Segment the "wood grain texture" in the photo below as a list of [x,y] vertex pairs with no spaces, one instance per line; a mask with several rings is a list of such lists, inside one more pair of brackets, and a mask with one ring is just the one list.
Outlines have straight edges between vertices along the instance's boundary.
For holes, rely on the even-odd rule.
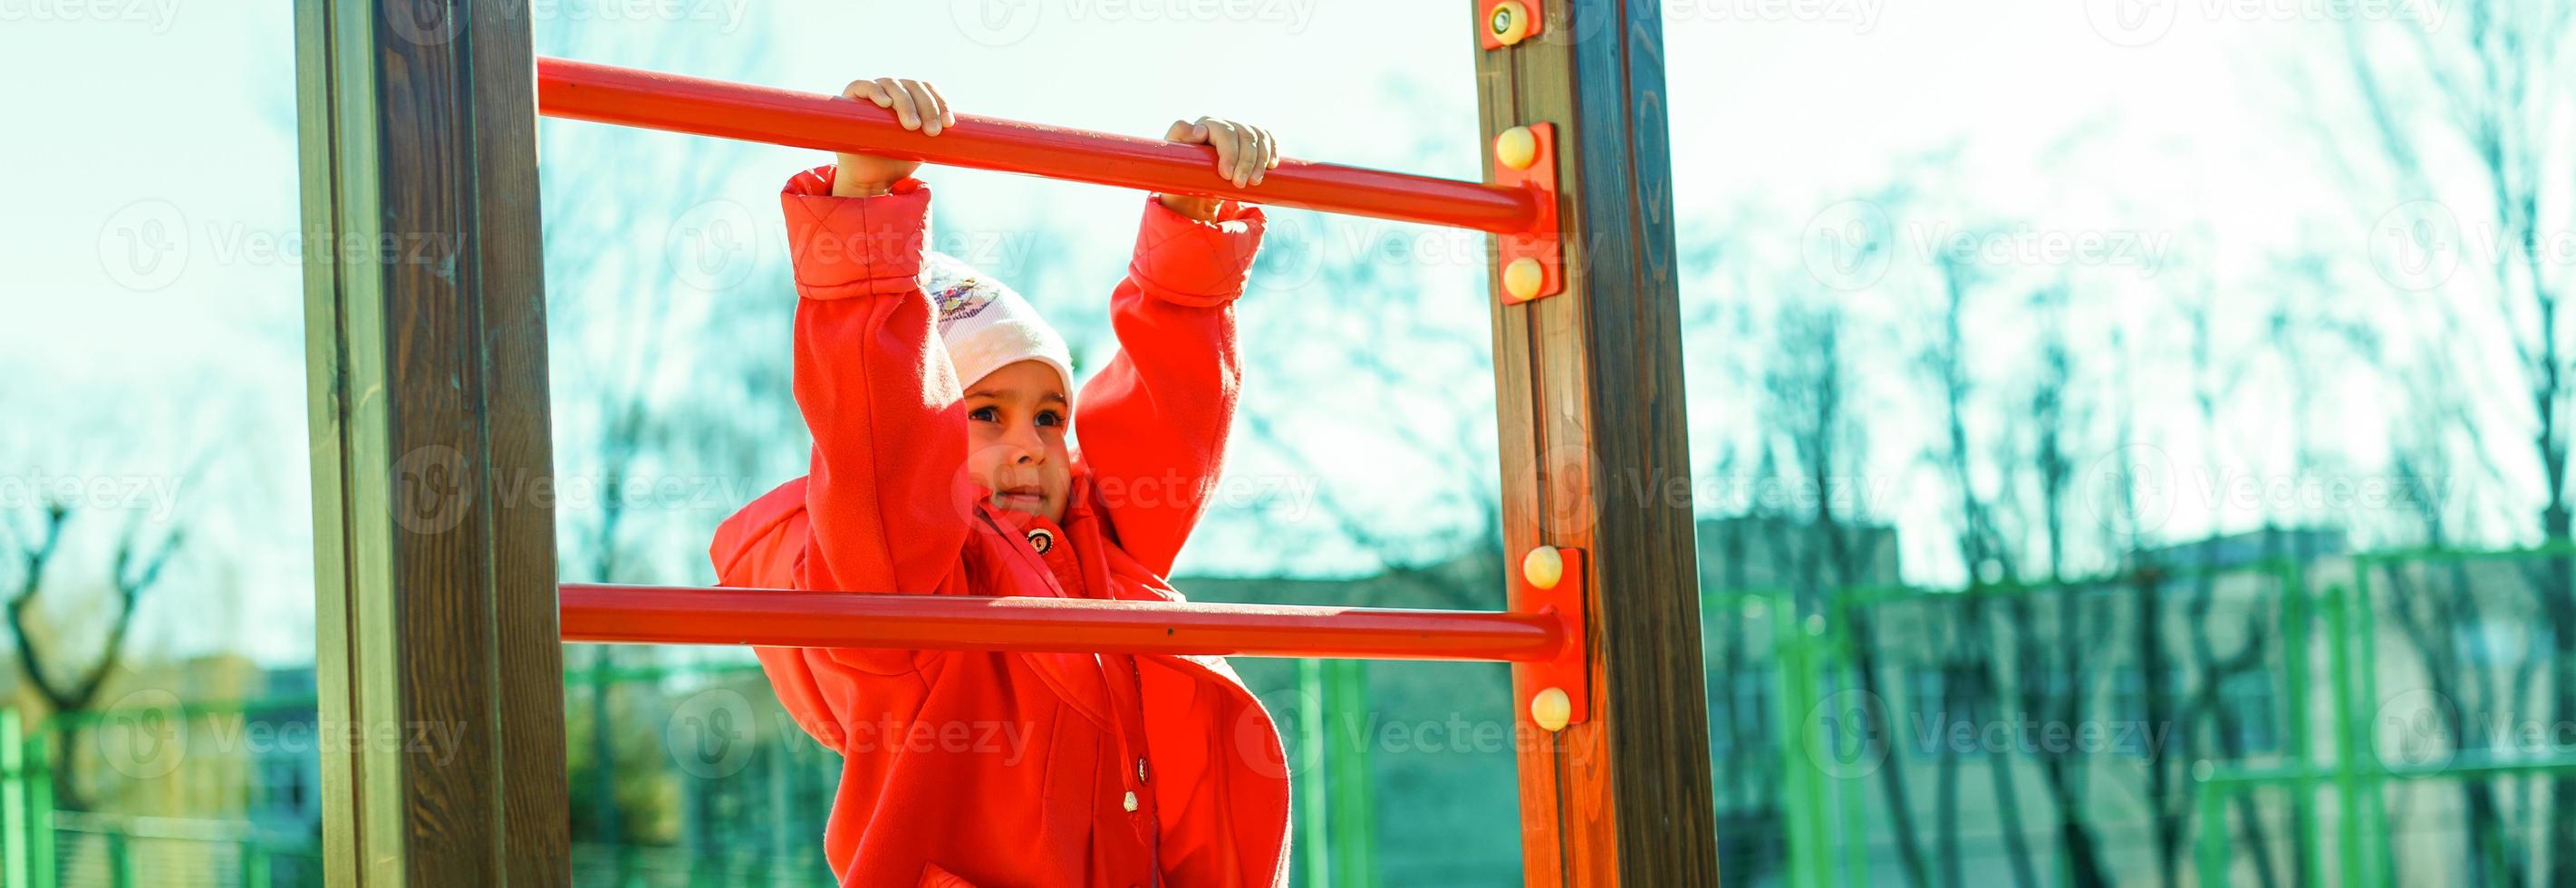
[[323,717],[363,741],[325,749],[325,872],[333,885],[560,885],[570,881],[552,512],[528,491],[551,472],[531,56],[525,11],[500,0],[305,0],[297,9],[305,226],[353,249],[307,251],[307,321],[316,504],[318,675]]
[[[1708,757],[1681,365],[1659,22],[1653,2],[1551,2],[1548,31],[1517,48],[1477,55],[1484,137],[1517,124],[1547,121],[1559,125],[1567,292],[1516,307],[1495,302],[1494,328],[1507,558],[1541,543],[1588,548],[1596,566],[1592,613],[1594,719],[1520,752],[1525,882],[1530,885],[1717,885],[1715,829]],[[1524,733],[1537,730],[1518,712]]]

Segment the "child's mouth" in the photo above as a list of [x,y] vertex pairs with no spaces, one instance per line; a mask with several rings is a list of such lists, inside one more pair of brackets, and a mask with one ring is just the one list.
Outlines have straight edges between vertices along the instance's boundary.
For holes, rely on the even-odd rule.
[[993,504],[999,508],[1035,512],[1043,508],[1044,496],[1038,487],[1020,487],[996,492],[993,496]]

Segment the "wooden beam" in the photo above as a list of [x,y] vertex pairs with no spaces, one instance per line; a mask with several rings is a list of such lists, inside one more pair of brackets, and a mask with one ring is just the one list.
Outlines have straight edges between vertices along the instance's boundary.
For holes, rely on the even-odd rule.
[[316,559],[318,693],[323,743],[325,875],[330,885],[559,885],[569,883],[563,711],[551,506],[529,493],[551,472],[530,37],[524,6],[498,0],[298,0],[296,17]]
[[[1520,712],[1521,735],[1549,738],[1520,752],[1525,883],[1532,886],[1708,886],[1718,884],[1680,348],[1671,187],[1658,8],[1651,0],[1543,0],[1546,28],[1517,46],[1476,53],[1488,180],[1496,178],[1491,139],[1511,126],[1549,121],[1557,130],[1566,292],[1493,310],[1507,564],[1541,543],[1587,549],[1591,561],[1592,717],[1549,737]],[[1483,4],[1470,1],[1474,25],[1484,27]]]

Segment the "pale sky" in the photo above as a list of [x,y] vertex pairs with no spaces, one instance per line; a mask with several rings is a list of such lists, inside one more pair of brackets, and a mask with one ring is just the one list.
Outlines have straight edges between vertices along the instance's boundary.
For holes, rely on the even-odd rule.
[[[146,609],[137,647],[187,648],[214,618],[228,641],[277,661],[311,656],[310,539],[299,278],[291,20],[285,4],[146,3],[88,20],[82,4],[0,4],[0,113],[12,133],[0,142],[0,332],[0,498],[15,479],[106,478],[144,492],[116,498],[194,511],[192,584],[239,589],[238,599]],[[2331,34],[2316,21],[2257,21],[2210,4],[2163,4],[2135,29],[2110,25],[2128,0],[1707,1],[1666,4],[1667,80],[1683,236],[1718,230],[1760,269],[1796,269],[1815,222],[1843,201],[1882,193],[1921,157],[1956,151],[1944,180],[1902,183],[1926,193],[1963,196],[2040,232],[2130,235],[2189,261],[2146,270],[2103,311],[2146,311],[2174,269],[2239,287],[2321,225],[2330,244],[2359,244],[2375,216],[2319,169],[2302,97],[2285,86],[2287,49]],[[580,50],[600,62],[653,65],[678,40],[714,47],[694,64],[769,84],[823,91],[862,75],[933,79],[964,111],[1151,136],[1172,118],[1210,114],[1261,122],[1302,157],[1466,178],[1478,170],[1471,46],[1464,3],[1373,3],[1360,0],[959,0],[955,3],[566,0],[536,5],[540,53]],[[990,230],[1045,223],[1089,235],[1069,248],[1090,278],[1114,277],[1132,230],[1136,198],[1116,190],[978,173],[934,171],[942,207]],[[1882,451],[1870,456],[1902,498],[1883,515],[1908,529],[1908,579],[1942,583],[1958,576],[1939,539],[1943,502],[1906,439],[1933,418],[1900,386],[1868,394]],[[1319,460],[1368,507],[1405,521],[1413,465],[1374,459],[1364,430],[1318,436]],[[1351,571],[1367,564],[1348,552],[1285,565],[1218,518],[1190,565],[1202,570]],[[822,161],[811,152],[761,148],[711,196],[760,208],[790,171]],[[1455,309],[1463,330],[1485,329],[1478,261],[1429,262],[1440,282],[1411,297]],[[1693,397],[1693,448],[1705,461],[1751,417],[1746,403],[1702,389]],[[1891,223],[1909,239],[1996,221],[1897,208]],[[1900,330],[1909,324],[1883,297],[1847,293],[1855,317]],[[1737,357],[1716,339],[1690,342],[1694,385]],[[2177,513],[2167,529],[2243,528],[2224,508]],[[1690,281],[1686,304],[1763,280]],[[1329,393],[1283,391],[1250,381],[1246,406]],[[2282,458],[2251,441],[2219,459],[2257,466]],[[114,519],[100,518],[85,542],[93,565]],[[1250,474],[1284,471],[1256,453],[1235,465]],[[1892,282],[1920,272],[1918,258],[1899,252]],[[1863,366],[1904,373],[1903,355],[1879,355]],[[2180,463],[2205,462],[2195,445],[2172,445]],[[1490,410],[1490,387],[1459,394]],[[639,137],[686,152],[688,139]],[[668,221],[636,220],[649,239]],[[2368,268],[2356,247],[2334,258]],[[586,160],[549,152],[549,167]]]

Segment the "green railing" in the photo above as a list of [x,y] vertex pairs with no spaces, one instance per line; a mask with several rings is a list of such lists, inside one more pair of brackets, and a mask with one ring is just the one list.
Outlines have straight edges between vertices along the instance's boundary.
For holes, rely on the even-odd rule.
[[[1729,712],[1728,756],[1718,775],[1724,805],[1745,808],[1733,834],[1721,836],[1761,861],[1736,873],[1748,881],[1823,888],[1900,882],[1890,869],[1890,813],[1876,757],[1907,755],[1895,737],[1875,749],[1861,736],[1859,706],[1893,723],[1900,671],[1926,666],[1920,635],[1895,626],[1907,614],[1943,614],[1963,627],[2017,603],[2048,613],[2051,607],[2108,608],[2163,628],[2192,597],[2224,594],[2272,646],[2258,665],[2274,677],[2264,699],[2277,706],[2280,742],[2242,761],[2204,754],[2188,766],[2169,799],[2183,813],[2183,873],[2203,884],[2242,882],[2244,816],[2230,808],[2258,797],[2288,812],[2290,828],[2267,835],[2309,884],[2393,885],[2403,854],[2391,838],[2387,796],[2393,787],[2576,775],[2576,750],[2447,751],[2439,762],[2392,761],[2377,753],[2373,725],[2384,705],[2378,668],[2392,657],[2425,656],[2391,622],[2423,618],[2390,582],[2436,586],[2437,573],[2457,563],[2517,563],[2546,569],[2437,574],[2446,595],[2497,595],[2496,585],[2562,576],[2557,559],[2576,558],[2576,546],[2483,553],[2440,549],[2334,557],[2310,564],[2278,559],[2216,571],[2165,570],[2054,583],[1994,584],[1966,590],[1860,587],[1803,596],[1788,589],[1710,590],[1703,595],[1704,628],[1714,645],[1737,645],[1727,663],[1711,660],[1712,709]],[[72,713],[27,726],[16,712],[0,712],[0,888],[146,881],[151,848],[188,845],[247,885],[289,884],[311,871],[312,842],[298,837],[178,835],[167,824],[54,811],[52,750],[60,733],[113,728],[130,713]],[[1353,661],[1302,661],[1293,665],[1299,704],[1281,727],[1290,733],[1298,773],[1296,880],[1307,887],[1370,888],[1380,881],[1375,835],[1381,792],[1372,768],[1367,664]],[[609,835],[577,835],[583,882],[608,884],[829,884],[817,844],[837,762],[816,748],[761,764],[811,784],[783,804],[775,791],[718,801],[793,810],[778,817],[765,835],[786,835],[777,845],[638,846]],[[646,686],[637,698],[661,702],[625,712],[624,719],[643,718],[658,746],[674,699],[694,691],[738,685],[744,698],[772,707],[754,665],[576,665],[567,672],[567,707],[583,709],[612,688]],[[189,704],[163,714],[198,720],[311,707],[309,696],[231,704]],[[1879,699],[1862,696],[1855,616],[1875,616]],[[2096,752],[2078,763],[2118,781],[2157,766],[2119,753]],[[2097,818],[2105,845],[2140,842],[2138,822]],[[690,775],[703,790],[748,794],[752,777]],[[583,807],[619,804],[593,784],[575,786],[577,819]],[[2134,625],[2100,642],[2104,664],[2126,655]],[[2142,694],[2182,699],[2169,680],[2141,674]],[[814,745],[798,731],[779,732],[761,739],[783,749]],[[2164,588],[2162,611],[2144,614],[2139,584]],[[2056,877],[2042,882],[2069,883],[2062,855],[2036,853]],[[2001,671],[2012,646],[1998,642],[1980,668]],[[1908,759],[1908,780],[1923,781],[1938,759]],[[2035,768],[2031,755],[2001,755],[1988,767]],[[2211,714],[2172,716],[2190,722],[2182,728],[2217,732]],[[1761,701],[1717,698],[1758,687]],[[582,729],[567,739],[578,751],[593,739]],[[617,822],[618,814],[593,811],[586,823]]]
[[[207,810],[202,817],[143,817],[56,810],[54,749],[60,744],[96,731],[281,713],[290,719],[311,717],[316,698],[305,695],[241,701],[189,702],[143,710],[65,712],[29,726],[16,709],[0,712],[0,888],[156,884],[156,860],[186,858],[211,881],[253,886],[320,884],[318,836],[263,836],[233,810]],[[678,747],[645,768],[718,794],[757,795],[756,799],[718,797],[709,804],[788,807],[756,817],[710,818],[724,824],[768,819],[774,841],[753,852],[720,840],[699,848],[639,845],[603,835],[575,835],[577,880],[589,885],[831,885],[833,880],[819,844],[839,761],[797,729],[740,735],[763,745],[757,765],[693,771]],[[1286,728],[1296,743],[1299,884],[1316,888],[1370,888],[1376,884],[1370,739],[1365,730],[1367,664],[1357,661],[1296,661],[1296,718]],[[618,732],[647,731],[658,743],[681,744],[682,715],[672,710],[686,695],[741,686],[740,699],[724,705],[772,708],[756,663],[612,664],[596,659],[566,672],[568,710],[585,710],[614,687],[650,686],[616,723]],[[572,787],[577,815],[593,826],[622,823],[621,801],[594,782],[618,779],[614,762],[590,771],[594,781]],[[255,772],[257,763],[233,748],[194,760]],[[586,755],[594,738],[578,726],[567,743]],[[584,725],[596,727],[595,711],[583,711]],[[780,780],[795,801],[781,805]],[[749,786],[765,778],[770,790]]]
[[[1902,883],[1881,769],[1902,752],[1895,737],[1860,739],[1861,706],[1879,706],[1883,726],[1895,724],[1904,670],[1936,666],[1911,622],[1897,628],[1890,614],[1940,614],[1954,633],[2016,601],[2044,608],[2099,606],[2114,610],[2113,636],[2087,640],[2087,657],[2134,668],[2137,620],[2165,637],[2164,665],[2205,684],[2185,689],[2139,669],[2137,695],[2165,697],[2174,732],[2197,732],[2199,755],[2158,764],[2099,753],[2076,760],[2091,779],[2144,783],[2149,768],[2180,767],[2187,777],[2147,803],[2179,806],[2186,875],[2203,884],[2251,884],[2234,853],[2250,815],[2263,821],[2266,845],[2288,852],[2289,884],[2382,886],[2401,880],[2386,796],[2391,785],[2549,777],[2576,772],[2576,748],[2546,747],[2490,756],[2473,749],[2446,750],[2438,763],[2385,762],[2374,746],[2374,721],[2392,701],[2381,699],[2380,671],[2412,664],[2381,644],[2385,634],[2417,660],[2428,636],[2524,622],[2491,605],[2484,621],[2466,629],[2418,615],[2413,637],[2389,626],[2403,602],[2374,597],[2374,587],[2461,561],[2545,563],[2543,570],[2444,573],[2442,595],[2506,602],[2536,599],[2534,582],[2562,582],[2576,546],[2499,551],[2407,550],[2299,561],[2279,557],[2210,571],[2192,565],[2056,583],[1993,584],[1961,591],[1862,586],[1803,596],[1787,589],[1710,590],[1703,594],[1704,633],[1731,633],[1710,643],[1736,646],[1731,669],[1761,676],[1773,740],[1768,762],[1738,742],[1718,773],[1760,771],[1777,811],[1779,880],[1796,888]],[[2183,639],[2197,597],[2226,600],[2222,633],[2255,626],[2265,643],[2252,668],[2270,677],[2259,701],[2230,700],[2219,665],[2197,662]],[[2222,755],[2216,711],[2274,707],[2279,743],[2234,761]],[[2131,864],[2152,852],[2152,819],[2098,809],[2087,814],[2103,847],[2126,845]],[[2075,883],[2040,813],[2025,809],[2024,840],[2045,884]],[[1879,697],[1860,695],[1853,616],[1875,616]],[[1935,829],[1921,804],[1938,786],[1922,771],[1944,767],[1936,757],[1906,762],[1910,809],[1919,831]],[[1986,769],[2012,769],[2027,800],[2042,757],[2025,750],[1970,761]],[[2030,682],[2027,662],[2005,666],[2016,646],[1998,641],[1976,668]],[[2000,878],[2003,836],[1981,821],[1972,851]],[[1712,711],[1739,679],[1712,654]],[[2487,716],[2533,713],[2530,699],[2506,696],[2481,708]],[[1773,857],[1757,853],[1740,861],[1738,876],[1763,880]],[[2473,838],[2499,860],[2510,858],[2499,828]],[[2081,720],[2103,721],[2107,695],[2094,690]],[[2229,809],[2255,792],[2277,793],[2274,807]],[[2161,589],[2157,614],[2143,613],[2142,582]],[[2009,682],[1986,690],[2009,712],[2016,689]],[[2452,852],[2427,839],[2416,854]],[[2119,880],[2154,874],[2113,871]]]

